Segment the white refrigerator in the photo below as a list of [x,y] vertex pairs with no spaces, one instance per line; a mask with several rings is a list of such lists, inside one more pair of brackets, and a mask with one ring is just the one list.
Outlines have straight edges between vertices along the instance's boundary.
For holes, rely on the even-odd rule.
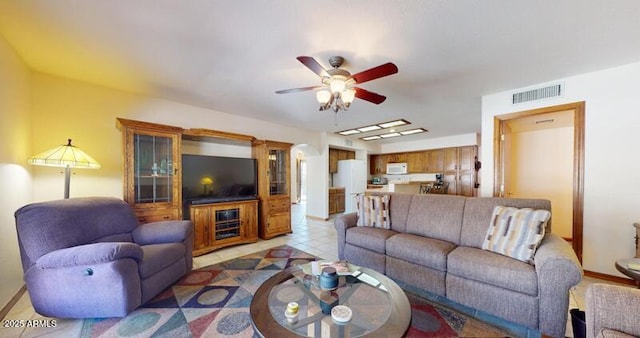
[[333,186],[338,187],[345,187],[345,213],[354,212],[356,211],[356,207],[354,199],[356,194],[364,193],[367,182],[367,170],[365,161],[359,160],[340,160],[338,163],[338,172],[333,174]]

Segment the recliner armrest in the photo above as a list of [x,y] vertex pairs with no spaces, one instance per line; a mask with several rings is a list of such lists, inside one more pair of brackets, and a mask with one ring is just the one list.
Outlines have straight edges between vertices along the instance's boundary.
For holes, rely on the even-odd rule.
[[336,230],[338,246],[338,253],[339,259],[344,259],[344,250],[346,238],[346,233],[347,229],[351,228],[356,226],[358,217],[356,212],[349,213],[343,214],[337,217],[334,222],[334,226]]
[[143,252],[138,244],[127,242],[100,242],[56,250],[48,253],[40,257],[36,262],[36,266],[42,269],[48,269],[84,265],[109,262],[125,258],[130,258],[140,262],[143,256]]
[[538,278],[539,300],[539,322],[541,323],[540,332],[554,337],[564,335],[569,303],[569,290],[580,282],[583,276],[583,269],[572,247],[562,238],[555,234],[547,233],[535,254],[534,259],[535,268]]
[[158,222],[154,222],[142,224],[133,231],[132,234],[134,242],[143,245],[169,243],[176,243],[185,241],[193,236],[193,225],[191,221],[160,221]]
[[637,304],[640,304],[640,290],[621,286],[596,283],[588,287],[586,295],[586,305],[585,312],[586,318],[587,338],[597,337],[603,329],[608,329],[624,333],[634,336],[640,336],[640,309]]

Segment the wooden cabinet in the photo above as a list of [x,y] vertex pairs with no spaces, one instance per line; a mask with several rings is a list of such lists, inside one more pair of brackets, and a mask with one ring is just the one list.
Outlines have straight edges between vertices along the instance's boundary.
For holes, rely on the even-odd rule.
[[425,151],[426,162],[426,166],[424,168],[426,173],[442,173],[444,169],[444,159],[445,153],[444,149],[436,149],[432,150]]
[[219,203],[197,205],[191,205],[189,208],[190,217],[194,225],[194,240],[193,255],[198,256],[226,246],[247,243],[252,243],[258,240],[258,230],[257,200],[244,201]]
[[122,133],[123,157],[123,182],[124,200],[131,205],[136,215],[141,223],[164,220],[176,220],[182,218],[181,199],[181,135],[184,129],[176,127],[117,118],[116,126]]
[[474,169],[475,159],[477,155],[477,146],[466,146],[464,147],[447,148],[443,151],[445,152],[444,168],[444,180],[449,183],[449,188],[448,193],[451,194],[467,196],[475,196],[475,188],[474,186],[476,173]]
[[409,173],[422,173],[426,172],[427,162],[427,151],[421,151],[419,152],[411,152],[407,154],[407,169]]
[[259,224],[258,231],[260,238],[268,239],[281,234],[291,233],[290,198],[290,186],[289,182],[290,174],[290,147],[293,144],[273,141],[257,140],[252,143],[252,155],[257,160],[258,174],[259,216]]
[[329,148],[329,173],[336,173],[338,170],[338,163],[337,165],[338,159],[338,153],[337,149]]
[[328,201],[329,205],[329,214],[341,213],[345,211],[345,188],[330,188],[329,191]]
[[381,154],[377,155],[370,155],[369,159],[370,163],[370,174],[375,175],[387,174],[386,173],[386,166],[389,161],[388,155],[384,154]]
[[[387,154],[387,163],[402,163],[407,162],[407,153],[395,153],[391,154]],[[386,164],[385,166],[385,172],[386,170]]]
[[355,159],[355,151],[332,148],[329,148],[329,173],[336,173],[338,170],[338,161],[341,160]]

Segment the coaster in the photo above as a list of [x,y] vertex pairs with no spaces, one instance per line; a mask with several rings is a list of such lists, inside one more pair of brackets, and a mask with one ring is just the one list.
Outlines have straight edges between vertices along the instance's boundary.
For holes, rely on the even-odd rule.
[[340,323],[345,323],[351,320],[352,316],[352,311],[349,307],[342,305],[336,305],[331,311],[331,315],[333,320]]

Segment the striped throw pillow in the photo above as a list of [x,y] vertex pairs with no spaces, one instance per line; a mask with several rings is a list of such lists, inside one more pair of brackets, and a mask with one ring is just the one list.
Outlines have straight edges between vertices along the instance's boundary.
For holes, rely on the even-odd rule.
[[355,196],[358,217],[357,226],[366,226],[378,228],[390,229],[389,204],[390,197],[388,195],[372,196],[361,194]]
[[544,237],[546,225],[551,215],[550,211],[544,210],[536,210],[529,208],[524,208],[520,209],[512,207],[496,206],[494,209],[490,225],[481,249],[488,250],[532,264],[533,264],[533,257],[537,248]]

